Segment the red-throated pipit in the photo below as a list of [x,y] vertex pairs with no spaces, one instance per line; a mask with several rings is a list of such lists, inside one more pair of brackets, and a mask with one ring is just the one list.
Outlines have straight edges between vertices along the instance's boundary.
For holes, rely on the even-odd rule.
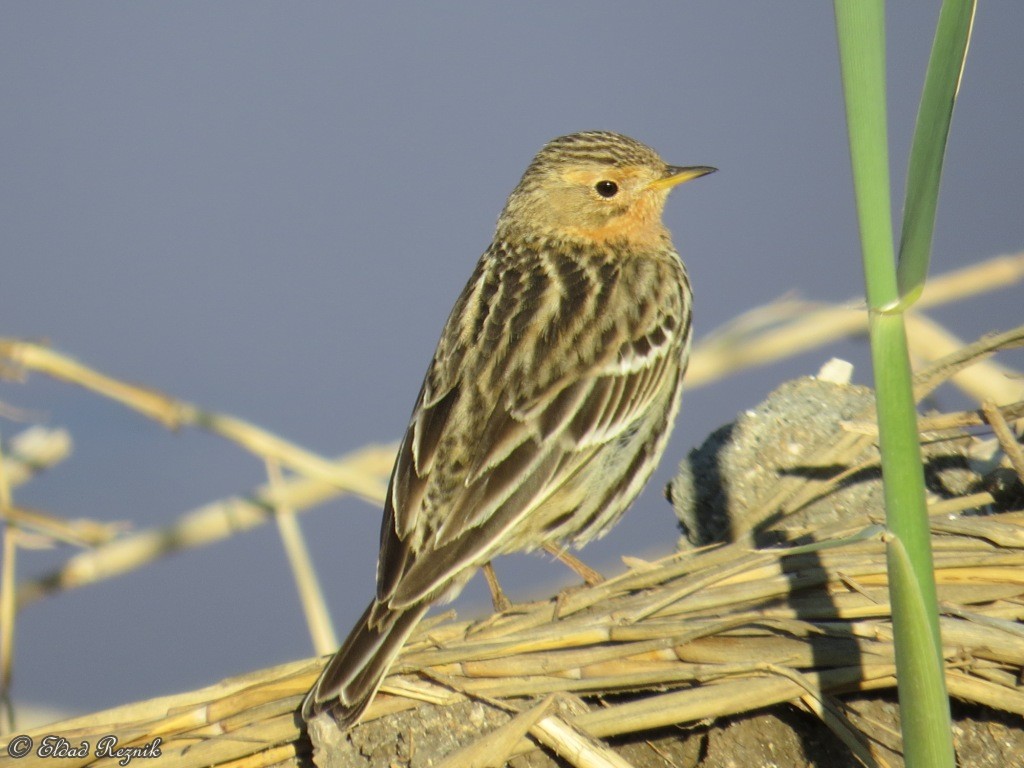
[[691,290],[687,274],[660,217],[671,188],[714,171],[713,167],[671,167],[646,145],[614,132],[585,132],[554,139],[538,153],[509,197],[493,238],[449,316],[420,392],[392,474],[382,522],[376,596],[305,699],[302,713],[307,720],[328,708],[343,728],[358,722],[404,642],[431,605],[454,597],[477,569],[498,555],[559,543],[581,545],[607,532],[641,490],[663,453],[678,407],[691,339]]

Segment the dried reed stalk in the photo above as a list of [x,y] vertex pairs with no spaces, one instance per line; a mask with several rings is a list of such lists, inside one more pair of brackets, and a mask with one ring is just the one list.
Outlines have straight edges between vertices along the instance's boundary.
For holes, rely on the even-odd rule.
[[[214,502],[184,513],[170,526],[127,534],[107,543],[74,555],[57,569],[39,578],[23,582],[17,589],[18,606],[22,608],[45,596],[127,573],[172,553],[199,546],[209,545],[273,520],[274,501],[284,502],[291,510],[302,511],[339,496],[337,485],[315,478],[292,477],[283,481],[277,490],[263,484],[248,494]],[[335,464],[343,466],[346,473],[360,473],[377,488],[382,501],[383,485],[395,454],[391,447],[370,446],[334,460]]]
[[205,430],[230,440],[263,459],[275,459],[282,465],[304,476],[319,479],[347,492],[362,496],[376,503],[382,493],[378,479],[354,471],[346,465],[331,461],[257,426],[232,416],[205,410],[152,388],[121,381],[82,364],[63,354],[36,343],[14,339],[0,339],[0,363],[5,362],[16,368],[44,373],[54,378],[78,385],[118,402],[172,429],[189,426]]
[[[698,387],[744,369],[774,362],[849,336],[866,333],[867,319],[862,297],[835,305],[788,300],[753,309],[702,340],[694,347],[687,373],[687,388]],[[1014,285],[1024,279],[1024,252],[992,258],[977,264],[929,278],[923,295],[915,306],[915,312]]]

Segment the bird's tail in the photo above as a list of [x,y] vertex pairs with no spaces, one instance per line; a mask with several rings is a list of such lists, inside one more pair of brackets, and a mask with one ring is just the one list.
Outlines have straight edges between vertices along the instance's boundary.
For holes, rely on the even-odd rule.
[[419,604],[396,610],[374,601],[369,606],[337,652],[330,660],[301,706],[303,718],[307,721],[328,709],[343,730],[355,725],[370,703],[406,640],[428,609],[430,604]]

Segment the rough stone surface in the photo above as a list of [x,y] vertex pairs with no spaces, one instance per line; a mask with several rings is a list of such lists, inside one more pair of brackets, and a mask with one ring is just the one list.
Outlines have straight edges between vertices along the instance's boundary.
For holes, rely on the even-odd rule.
[[[758,713],[726,718],[611,741],[611,746],[634,768],[824,768],[861,768],[861,764],[846,745],[814,716],[787,704]],[[480,703],[465,703],[446,708],[424,708],[358,727],[348,734],[338,734],[328,761],[322,753],[317,755],[319,768],[389,768],[394,765],[421,768],[439,765],[448,755],[509,720],[506,714]],[[953,735],[958,765],[974,768],[1003,768],[1016,765],[1024,753],[1024,724],[1018,715],[953,701]],[[853,722],[879,740],[875,746],[893,768],[904,765],[900,754],[885,746],[899,747],[899,710],[892,695],[866,697],[846,703]],[[509,760],[510,768],[563,768],[570,765],[546,750],[536,750]]]
[[[841,464],[823,464],[824,453],[841,439],[851,439],[851,433],[843,427],[843,422],[868,422],[874,419],[874,391],[862,386],[837,384],[810,377],[784,383],[756,408],[740,414],[734,422],[718,429],[684,460],[667,490],[688,544],[696,545],[733,540],[748,530],[754,532],[755,543],[764,544],[840,521],[856,521],[883,514],[882,490],[877,448],[868,441],[864,449]],[[930,491],[938,497],[969,492],[979,486],[983,480],[968,469],[965,439],[933,443],[925,449],[926,477]],[[759,517],[781,478],[827,478],[855,465],[865,465],[826,496],[785,516]]]

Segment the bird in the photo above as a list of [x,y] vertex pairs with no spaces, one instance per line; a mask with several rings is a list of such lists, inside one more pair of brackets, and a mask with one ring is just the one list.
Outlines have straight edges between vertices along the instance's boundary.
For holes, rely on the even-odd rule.
[[671,166],[641,141],[605,130],[562,135],[542,146],[507,199],[491,241],[450,312],[421,388],[393,468],[383,510],[374,598],[306,696],[301,711],[307,723],[326,710],[343,730],[358,723],[409,635],[432,605],[453,599],[477,570],[499,555],[547,546],[581,546],[607,532],[641,491],[661,457],[678,412],[691,342],[692,285],[661,216],[671,188],[717,170],[708,166]]

